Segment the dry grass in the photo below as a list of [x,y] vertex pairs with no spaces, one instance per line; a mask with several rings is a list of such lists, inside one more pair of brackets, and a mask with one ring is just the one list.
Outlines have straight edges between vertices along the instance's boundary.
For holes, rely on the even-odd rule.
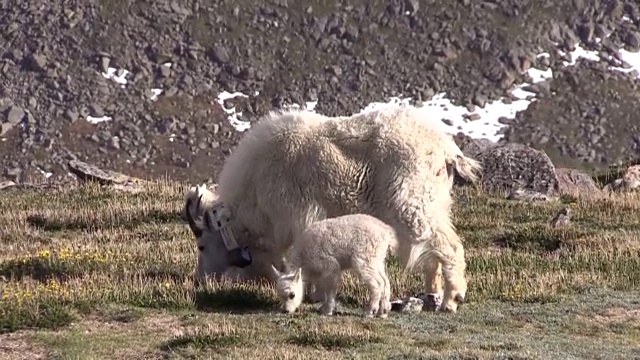
[[[632,196],[592,201],[574,200],[572,226],[556,231],[546,225],[563,203],[525,203],[492,198],[473,192],[459,193],[454,220],[466,243],[469,280],[468,301],[456,315],[434,313],[410,314],[392,313],[388,320],[360,318],[367,292],[351,275],[344,278],[341,296],[342,314],[331,318],[319,317],[308,304],[295,317],[276,313],[274,289],[264,284],[208,284],[198,289],[191,280],[197,252],[190,231],[178,218],[184,185],[163,183],[138,194],[125,194],[92,186],[48,192],[5,191],[0,202],[0,357],[10,359],[54,358],[58,359],[253,358],[304,359],[317,358],[434,359],[527,359],[588,358],[627,359],[640,356],[640,253],[639,198]],[[388,265],[394,298],[422,291],[420,277],[400,271],[393,258]]]

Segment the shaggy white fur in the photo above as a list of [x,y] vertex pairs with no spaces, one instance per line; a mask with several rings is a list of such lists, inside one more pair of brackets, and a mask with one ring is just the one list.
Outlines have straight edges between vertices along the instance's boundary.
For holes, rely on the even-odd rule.
[[[464,248],[450,221],[452,200],[450,192],[453,182],[454,170],[467,180],[476,181],[480,164],[462,153],[451,137],[426,121],[422,112],[411,106],[383,109],[347,117],[329,117],[305,111],[274,112],[265,117],[247,132],[226,162],[220,174],[216,193],[232,214],[231,228],[243,245],[248,245],[254,262],[247,267],[252,273],[275,281],[271,265],[287,272],[285,256],[295,236],[316,221],[348,214],[362,213],[374,216],[393,227],[399,235],[398,257],[409,270],[422,270],[425,277],[426,292],[442,294],[442,276],[444,280],[444,294],[441,310],[456,312],[458,303],[464,300],[466,290]],[[222,261],[215,257],[210,262]]]
[[336,303],[336,298],[342,274],[346,270],[353,270],[368,289],[370,298],[368,307],[364,315],[368,317],[376,316],[387,317],[391,308],[390,297],[390,283],[385,270],[385,259],[390,250],[394,251],[398,243],[395,231],[392,227],[372,216],[364,214],[352,214],[316,222],[308,226],[294,242],[290,261],[295,270],[289,273],[282,273],[272,267],[278,278],[276,284],[277,294],[282,308],[285,312],[292,313],[300,306],[304,295],[304,282],[313,283],[323,298],[323,303],[320,309],[322,314],[333,315]]

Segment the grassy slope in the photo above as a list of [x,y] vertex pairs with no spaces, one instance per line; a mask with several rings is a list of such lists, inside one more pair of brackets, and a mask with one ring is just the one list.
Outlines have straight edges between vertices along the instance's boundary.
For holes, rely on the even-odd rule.
[[[317,355],[339,358],[416,359],[491,359],[495,358],[532,359],[583,358],[628,359],[639,356],[640,332],[640,225],[636,219],[640,208],[640,199],[628,198],[573,203],[573,225],[566,230],[552,230],[545,224],[563,204],[557,203],[522,203],[472,194],[459,194],[454,220],[466,242],[469,283],[468,301],[456,315],[434,313],[408,314],[393,313],[389,319],[366,320],[358,316],[367,293],[349,274],[344,276],[341,298],[344,314],[331,318],[320,318],[308,304],[300,315],[288,316],[275,312],[273,288],[257,285],[210,284],[197,290],[190,279],[197,254],[190,231],[178,218],[183,188],[165,184],[138,195],[112,192],[92,187],[46,193],[5,191],[0,199],[0,324],[0,358],[120,359],[145,358],[313,358]],[[420,277],[403,273],[391,259],[390,264],[394,298],[420,292]]]

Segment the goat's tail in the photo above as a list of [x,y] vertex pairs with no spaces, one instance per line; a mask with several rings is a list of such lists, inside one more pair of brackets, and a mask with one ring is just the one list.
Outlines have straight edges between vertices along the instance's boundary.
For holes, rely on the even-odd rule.
[[482,170],[482,165],[478,161],[474,159],[461,154],[457,154],[446,159],[447,167],[448,171],[452,171],[450,169],[452,166],[458,173],[461,177],[471,182],[475,182],[479,179],[479,175]]

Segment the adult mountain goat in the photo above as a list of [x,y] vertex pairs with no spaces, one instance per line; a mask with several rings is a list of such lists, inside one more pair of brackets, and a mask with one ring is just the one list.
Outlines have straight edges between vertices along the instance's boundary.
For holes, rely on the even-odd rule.
[[[315,221],[347,214],[365,213],[376,217],[393,227],[399,235],[398,257],[408,270],[420,269],[424,272],[427,292],[442,294],[441,273],[444,279],[444,293],[440,310],[455,312],[459,303],[463,302],[467,288],[464,274],[466,266],[463,246],[450,221],[452,199],[450,193],[453,183],[454,169],[464,178],[475,182],[480,164],[464,155],[450,136],[429,123],[423,112],[413,107],[392,107],[346,117],[329,117],[305,111],[272,112],[248,130],[227,160],[218,178],[218,209],[206,211],[201,225],[209,243],[224,240],[234,259],[238,259],[240,245],[247,246],[254,261],[245,269],[275,282],[271,264],[287,272],[285,256],[295,236]],[[221,273],[239,262],[232,260],[219,261],[220,255],[211,254],[211,263],[198,265],[199,269],[208,269],[208,273]],[[208,262],[209,256],[200,256],[200,261]],[[216,252],[217,244],[209,248]]]

